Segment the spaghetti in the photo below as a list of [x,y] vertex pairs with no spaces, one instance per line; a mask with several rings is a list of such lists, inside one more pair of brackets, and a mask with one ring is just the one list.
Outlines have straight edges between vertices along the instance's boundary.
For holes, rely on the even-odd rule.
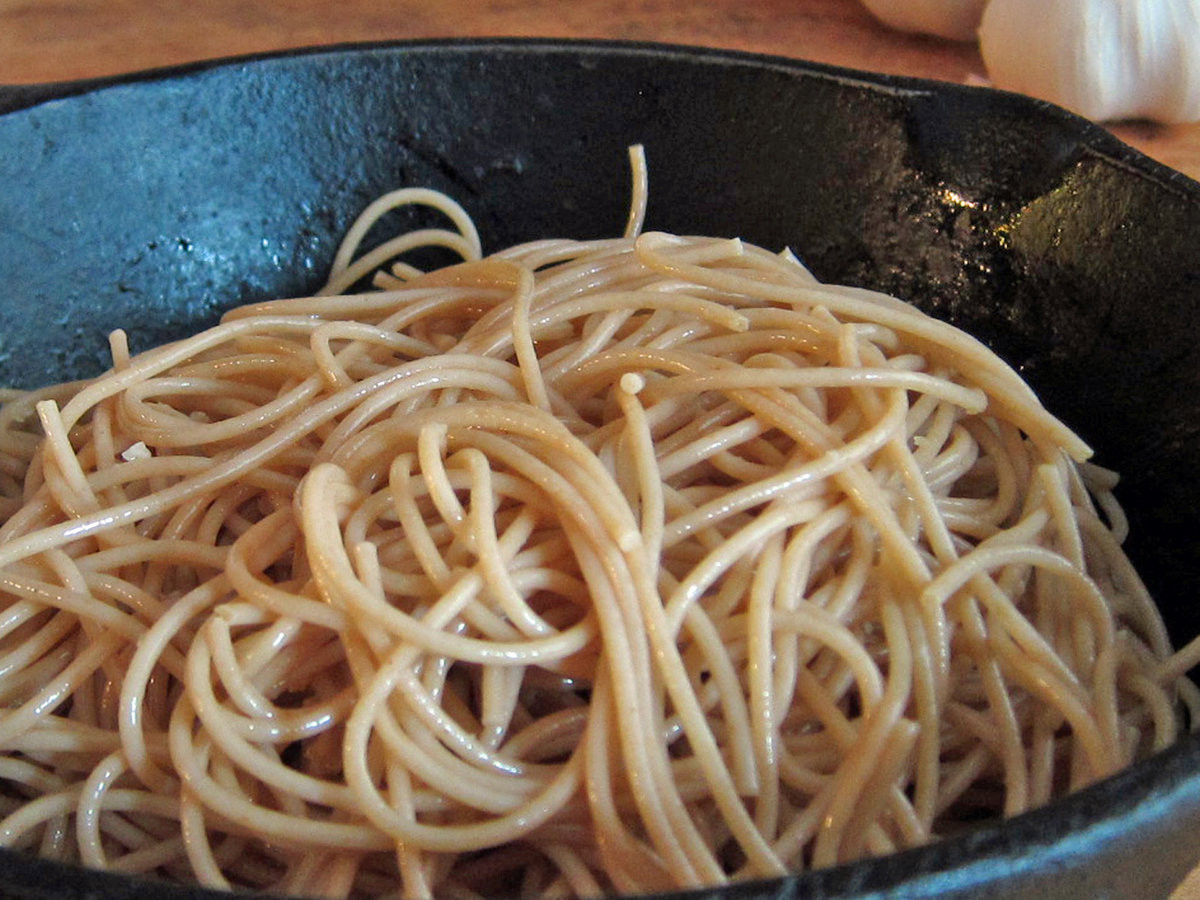
[[[825,866],[928,842],[985,818],[1015,815],[1104,776],[1175,740],[1197,692],[1183,676],[1200,650],[1173,655],[1157,611],[1119,547],[1123,526],[1109,473],[1085,463],[1088,447],[1044,410],[1021,379],[976,340],[890,296],[819,283],[790,253],[774,254],[740,241],[643,233],[645,172],[635,152],[638,191],[626,236],[602,241],[543,240],[484,257],[469,217],[448,199],[428,191],[401,191],[372,206],[350,234],[320,295],[237,308],[204,334],[134,356],[114,334],[112,371],[90,382],[4,396],[0,424],[0,844],[91,866],[230,887],[325,896],[582,896],[695,887]],[[454,228],[422,230],[354,259],[367,228],[396,203],[433,204]],[[453,250],[463,262],[425,274],[390,258],[428,243]],[[347,293],[382,265],[371,292]]]

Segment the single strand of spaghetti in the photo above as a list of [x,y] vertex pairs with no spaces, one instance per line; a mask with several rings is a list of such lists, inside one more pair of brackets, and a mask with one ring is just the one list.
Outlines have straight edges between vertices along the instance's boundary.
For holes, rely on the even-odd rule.
[[67,430],[55,401],[49,398],[38,403],[36,408],[45,436],[42,453],[47,454],[54,467],[63,476],[62,490],[52,492],[58,505],[69,515],[81,515],[93,512],[100,508],[99,500],[93,492],[74,452],[67,434]]
[[[213,416],[227,417],[238,410],[252,410],[277,398],[278,384],[261,385],[243,378],[234,379],[214,376],[208,364],[192,363],[185,374],[180,367],[129,387],[120,397],[118,423],[127,427],[134,425],[150,428],[163,423],[188,422],[188,416],[180,413],[195,409],[203,409]],[[173,404],[169,409],[163,402],[150,402],[168,396]]]
[[1141,698],[1145,706],[1150,712],[1150,717],[1153,724],[1153,747],[1156,752],[1169,746],[1178,740],[1180,730],[1178,716],[1172,699],[1159,683],[1135,670],[1122,675],[1122,688]]
[[[180,816],[180,829],[186,855],[194,877],[201,886],[231,891],[231,886],[224,874],[211,845],[208,824],[205,820],[204,807],[194,792],[185,787],[179,794]],[[196,747],[195,754],[200,765],[208,765],[209,746],[202,744]],[[226,846],[237,846],[233,841],[227,841]]]
[[[276,709],[256,683],[264,667],[278,657],[300,629],[300,621],[290,617],[279,618],[251,604],[233,602],[222,604],[213,610],[199,630],[197,635],[206,643],[214,672],[223,686],[226,697],[246,716],[252,718],[272,718]],[[262,625],[259,630],[238,641],[235,649],[232,629]]]
[[440,192],[425,188],[404,188],[386,193],[369,204],[357,217],[345,234],[330,268],[330,278],[340,274],[348,268],[362,240],[373,225],[385,214],[406,205],[420,205],[430,207],[442,213],[453,222],[463,237],[471,244],[473,257],[477,258],[482,255],[478,233],[470,216],[455,200]]
[[555,630],[539,615],[531,609],[514,584],[511,574],[512,556],[504,552],[495,531],[496,513],[490,467],[482,453],[474,448],[466,448],[458,454],[466,461],[473,478],[469,516],[475,538],[473,550],[478,555],[478,564],[492,594],[498,601],[508,620],[528,636],[546,635]]
[[[391,565],[404,565],[399,561],[408,556],[406,546],[397,531],[389,526],[399,521],[391,512],[392,501],[387,491],[382,488],[382,481],[378,473],[378,466],[368,467],[372,473],[371,486],[363,487],[364,493],[362,501],[352,508],[343,525],[345,543],[352,547],[362,542],[369,541],[375,545],[377,552],[387,557]],[[347,473],[354,482],[353,471],[358,466],[351,466]],[[382,579],[382,569],[378,575]]]
[[470,236],[443,229],[419,229],[390,239],[359,257],[342,269],[332,272],[327,282],[317,293],[321,296],[334,296],[342,294],[377,268],[397,256],[419,247],[443,247],[455,253],[465,261],[478,259],[481,255],[477,235],[473,241]]
[[[949,494],[961,480],[970,474],[978,462],[980,455],[980,448],[967,431],[956,424],[938,456],[927,464],[923,463],[917,453],[913,454],[918,468],[922,471],[929,491],[936,497],[935,501],[944,519],[947,512],[954,509],[953,503],[946,503]],[[984,503],[975,499],[973,506],[978,507]]]
[[[53,794],[45,794],[32,800],[0,822],[0,847],[14,846],[22,836],[43,823],[56,817],[67,815],[78,805],[80,795],[84,789],[84,782],[79,782],[64,790]],[[142,791],[122,789],[113,789],[105,795],[105,809],[123,812],[139,810],[166,817],[174,817],[178,814],[174,798],[156,796]]]
[[648,198],[648,170],[643,144],[634,144],[629,147],[628,152],[631,175],[631,194],[630,209],[624,233],[625,239],[632,239],[641,231],[645,217]]
[[457,540],[470,552],[475,553],[475,534],[469,526],[467,513],[458,498],[447,474],[443,455],[446,445],[448,426],[441,422],[423,423],[417,434],[417,459],[428,496],[441,520],[447,524]]
[[913,752],[908,780],[912,806],[925,831],[931,830],[935,816],[941,768],[941,733],[942,708],[949,692],[948,680],[938,681],[949,674],[949,637],[942,617],[942,631],[931,635],[928,629],[928,607],[905,603],[901,609],[907,624],[909,643],[914,661],[912,680],[912,714],[916,720],[913,724]]
[[[92,412],[90,438],[95,458],[95,468],[100,469],[109,468],[117,464],[117,447],[113,432],[113,417],[112,408],[113,404],[110,399],[96,406]],[[123,490],[116,489],[105,492],[102,496],[102,505],[111,505],[128,499]]]
[[118,746],[117,736],[110,730],[54,716],[49,716],[38,722],[35,728],[16,736],[6,743],[7,751],[29,754],[33,758],[42,758],[42,754],[66,753],[73,754],[103,755]]
[[1120,715],[1123,681],[1118,670],[1122,663],[1122,654],[1114,642],[1101,647],[1097,653],[1091,680],[1092,706],[1102,737],[1115,752],[1118,768],[1123,768],[1133,762],[1133,756],[1125,752]]
[[[479,701],[480,743],[494,755],[509,732],[517,711],[525,674],[524,670],[510,667],[485,667],[480,675],[479,688]],[[505,748],[504,756],[512,758]]]
[[548,857],[562,876],[570,890],[570,896],[581,897],[598,897],[606,893],[600,885],[590,867],[582,858],[577,847],[560,842],[537,842],[538,850]]
[[[909,412],[906,431],[915,439],[919,436],[920,440],[914,440],[914,455],[918,458],[921,468],[925,471],[934,462],[941,448],[950,438],[959,418],[956,410],[941,403],[935,397],[925,395],[915,398]],[[953,377],[948,373],[942,373],[944,377]]]
[[784,539],[783,531],[777,531],[766,538],[755,558],[755,571],[746,605],[747,663],[747,702],[759,790],[755,804],[755,823],[761,833],[770,838],[777,833],[779,820],[778,759],[778,736],[774,713],[775,700],[772,675],[775,651],[772,626],[774,597],[780,576]]
[[617,398],[626,422],[624,436],[634,471],[637,475],[642,539],[650,559],[657,560],[662,556],[664,526],[666,517],[662,486],[665,479],[655,455],[654,440],[645,410],[637,396],[645,383],[641,377],[631,373],[623,376],[618,383]]
[[[64,823],[82,786],[78,784],[59,793],[43,795],[18,808],[0,821],[0,847],[30,850],[37,837],[36,829],[43,827],[47,829],[53,828],[54,819]],[[37,848],[40,855],[43,851],[51,858],[66,858],[60,846],[63,842],[48,832],[44,832],[42,845]]]
[[210,569],[216,572],[224,569],[227,559],[227,548],[190,540],[157,539],[141,541],[103,549],[78,559],[79,566],[86,571],[104,572],[147,562],[160,561],[198,569]]
[[[64,640],[55,646],[50,646],[44,631],[40,630],[30,638],[39,650],[32,664],[9,672],[0,690],[0,701],[8,707],[15,707],[32,697],[49,681],[61,673],[69,663],[75,650],[75,645],[85,641],[80,637],[78,627],[72,627]],[[77,620],[72,615],[73,625],[77,626]],[[82,699],[79,705],[84,708]]]
[[791,632],[808,637],[837,654],[845,663],[857,686],[860,706],[864,714],[883,700],[884,685],[877,664],[859,636],[826,609],[809,602],[803,602],[790,609],[776,609],[772,615],[771,626],[773,630]]
[[1119,477],[1114,473],[1090,463],[1084,463],[1071,477],[1080,481],[1080,493],[1086,497],[1090,496],[1103,513],[1115,541],[1119,544],[1123,544],[1129,534],[1129,521],[1120,503],[1114,493]]
[[[323,321],[356,321],[376,326],[386,331],[402,332],[406,323],[423,316],[432,309],[447,308],[454,309],[459,304],[488,296],[485,288],[436,286],[421,288],[406,285],[398,289],[328,296],[318,295],[273,300],[234,307],[223,313],[221,321],[226,322],[270,316],[281,316],[311,318]],[[232,361],[221,361],[224,366]]]
[[153,819],[144,812],[122,815],[102,812],[101,824],[104,838],[109,844],[111,854],[106,866],[115,870],[117,861],[124,860],[130,852],[136,853],[161,844],[163,828],[177,828],[176,821],[166,821],[159,819]]
[[1055,549],[1081,571],[1086,570],[1083,545],[1077,522],[1077,515],[1069,497],[1065,473],[1065,460],[1060,459],[1052,463],[1042,463],[1035,471],[1035,478],[1040,482],[1043,492],[1043,500],[1051,514],[1051,522],[1054,527],[1057,540],[1054,544]]
[[540,716],[519,730],[511,733],[504,742],[505,752],[514,759],[525,759],[537,762],[566,752],[580,741],[590,717],[590,708],[586,706],[574,706]]
[[348,685],[327,700],[297,709],[275,707],[270,715],[256,719],[222,711],[221,724],[251,743],[285,744],[291,742],[309,739],[335,728],[346,718],[356,699],[356,690]]
[[510,336],[528,401],[535,407],[550,412],[550,403],[535,347],[530,319],[530,309],[535,285],[533,273],[529,269],[520,267],[511,302],[512,312]]
[[[885,447],[883,453],[899,470],[910,499],[914,503],[922,525],[923,534],[939,564],[944,566],[953,563],[958,557],[953,538],[941,516],[934,498],[903,438],[898,436]],[[925,674],[933,677],[933,694],[927,695],[918,690],[918,705],[923,700],[937,704],[947,695],[950,666],[950,642],[943,603],[921,603],[921,613],[924,635],[919,644],[931,652],[930,663],[932,671],[919,667],[918,683],[923,683]],[[918,754],[928,762],[928,754],[933,753],[927,739],[918,736]],[[927,795],[924,809],[931,809],[931,799]],[[928,722],[932,719],[927,715],[922,721]]]
[[75,820],[76,841],[83,865],[97,869],[108,868],[108,860],[101,841],[100,816],[106,794],[116,779],[127,770],[121,753],[117,752],[106,757],[95,767],[84,781],[76,807]]
[[1052,799],[1056,788],[1055,781],[1056,755],[1058,750],[1056,734],[1063,720],[1056,710],[1043,706],[1034,713],[1027,755],[1029,762],[1029,793],[1031,805],[1044,805]]
[[[165,871],[174,863],[181,861],[185,858],[184,843],[182,837],[173,837],[160,840],[155,843],[129,852],[109,861],[109,866],[112,871],[140,875]],[[172,872],[172,878],[177,881],[185,880],[190,873]]]
[[284,344],[283,348],[258,346],[257,341],[243,337],[233,341],[231,347],[202,354],[196,361],[180,363],[169,370],[174,377],[181,378],[197,377],[225,382],[256,384],[262,390],[278,390],[285,384],[298,382],[311,374],[313,360],[310,353],[304,353],[300,342],[296,340],[275,342]]
[[[388,329],[353,321],[331,321],[315,329],[310,336],[309,343],[316,364],[332,388],[339,389],[354,381],[345,368],[354,359],[350,352],[357,349],[360,354],[370,347],[378,347],[397,352],[411,358],[417,358],[435,355],[436,349],[424,342],[416,340],[408,335]],[[331,346],[334,340],[351,342],[350,346],[342,347],[336,353]]]
[[[432,900],[433,888],[424,849],[408,842],[398,841],[395,850],[404,898],[426,898]],[[398,813],[414,823],[416,814],[412,800],[412,787],[409,773],[401,766],[390,760],[386,772],[389,800]]]
[[416,492],[414,488],[416,481],[412,473],[415,455],[408,452],[395,454],[389,466],[388,479],[388,489],[393,509],[404,531],[407,548],[416,560],[425,574],[439,590],[443,590],[453,580],[450,568],[431,535],[425,518],[418,505]]

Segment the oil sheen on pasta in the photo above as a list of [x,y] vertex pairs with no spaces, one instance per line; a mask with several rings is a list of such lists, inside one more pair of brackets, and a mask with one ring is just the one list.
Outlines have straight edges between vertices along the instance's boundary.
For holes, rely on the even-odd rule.
[[[3,396],[0,444],[0,844],[89,866],[220,886],[319,896],[573,896],[660,891],[805,870],[910,847],[1051,801],[1175,740],[1197,691],[1181,676],[1197,659],[1196,646],[1174,656],[1156,610],[1119,547],[1123,526],[1108,473],[1085,463],[1088,447],[1044,409],[1020,378],[976,340],[890,296],[820,283],[795,259],[735,240],[642,233],[646,172],[635,150],[635,202],[626,236],[602,241],[544,240],[483,257],[470,219],[444,196],[408,190],[381,199],[351,231],[322,294],[238,308],[204,334],[133,357],[115,333],[112,371],[90,382]],[[432,204],[453,224],[408,235],[354,261],[365,230],[393,204]],[[425,274],[391,258],[426,243],[452,249],[464,262]],[[374,271],[374,288],[347,293]]]

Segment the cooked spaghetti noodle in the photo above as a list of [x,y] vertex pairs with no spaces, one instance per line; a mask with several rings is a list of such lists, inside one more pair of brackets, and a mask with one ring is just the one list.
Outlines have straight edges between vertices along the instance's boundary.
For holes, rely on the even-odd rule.
[[[1014,815],[1108,774],[1175,739],[1197,691],[1182,677],[1200,650],[1173,656],[1160,617],[1119,547],[1122,525],[1108,473],[1084,463],[1088,447],[1042,408],[1026,384],[977,341],[889,296],[819,283],[797,260],[736,241],[641,232],[645,171],[641,166],[627,236],[592,242],[542,240],[483,258],[470,219],[444,196],[408,190],[380,200],[352,230],[321,295],[240,307],[200,335],[132,357],[118,331],[111,372],[90,382],[7,396],[0,414],[0,844],[91,866],[230,887],[327,896],[579,896],[686,888],[820,867],[928,842],[982,819]],[[369,225],[397,203],[434,204],[455,227],[421,231],[353,260]],[[425,274],[390,257],[427,243],[454,250],[464,262]],[[383,264],[372,291],[346,293]]]

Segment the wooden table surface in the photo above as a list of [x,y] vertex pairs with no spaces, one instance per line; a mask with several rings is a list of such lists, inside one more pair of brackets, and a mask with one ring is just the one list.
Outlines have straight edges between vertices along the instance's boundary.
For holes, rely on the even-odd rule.
[[[975,46],[900,34],[878,26],[855,0],[425,0],[191,0],[186,4],[173,0],[0,0],[0,85],[93,77],[208,58],[318,44],[450,36],[521,36],[609,38],[705,45],[783,55],[856,68],[978,84],[987,76]],[[1110,127],[1119,138],[1166,164],[1200,181],[1200,125],[1166,126],[1126,123]],[[1173,896],[1173,900],[1200,900],[1200,867]]]

